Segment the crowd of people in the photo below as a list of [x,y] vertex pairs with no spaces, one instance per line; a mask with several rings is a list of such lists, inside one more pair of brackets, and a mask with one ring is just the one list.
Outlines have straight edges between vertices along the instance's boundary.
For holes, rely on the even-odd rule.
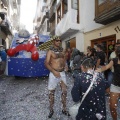
[[[106,120],[106,105],[105,98],[106,92],[107,92],[110,98],[109,103],[110,101],[110,109],[113,120],[117,120],[117,106],[118,100],[120,97],[120,79],[119,81],[120,75],[120,42],[117,42],[115,46],[115,51],[111,54],[109,58],[108,58],[106,54],[103,50],[102,45],[96,45],[96,48],[91,48],[89,45],[87,48],[87,54],[84,53],[75,48],[68,48],[64,50],[61,46],[61,42],[60,38],[56,36],[53,40],[53,45],[48,51],[46,56],[45,65],[50,71],[48,83],[49,96],[50,108],[50,112],[47,118],[51,118],[54,113],[54,96],[55,90],[59,82],[62,92],[61,96],[63,105],[63,108],[62,113],[68,116],[70,116],[69,111],[68,112],[66,107],[67,87],[67,81],[65,71],[72,73],[72,75],[74,79],[74,84],[71,93],[74,102],[76,102],[80,101],[90,85],[91,82],[95,73],[97,74],[96,78],[92,87],[90,91],[79,108],[78,113],[76,117],[76,120],[98,120],[96,119]],[[98,114],[102,117],[97,116]],[[109,69],[108,73],[106,71]]]
[[[74,84],[71,91],[71,95],[73,99],[74,102],[77,103],[82,100],[82,98],[86,92],[90,85],[93,80],[93,78],[94,74],[98,74],[97,75],[94,82],[92,87],[84,100],[79,108],[78,113],[76,117],[76,120],[106,120],[106,103],[105,98],[106,92],[108,96],[109,94],[109,102],[110,110],[113,120],[118,120],[117,115],[118,100],[120,99],[120,45],[120,39],[116,42],[114,51],[111,53],[109,57],[106,54],[103,49],[102,45],[98,44],[95,48],[91,48],[89,45],[87,48],[87,52],[86,54],[82,52],[76,48],[71,48],[63,49],[61,46],[61,41],[59,37],[58,36],[54,36],[53,40],[53,44],[48,51],[46,57],[45,64],[46,68],[50,70],[49,78],[48,83],[50,110],[48,117],[49,118],[53,117],[54,111],[54,96],[55,90],[58,84],[60,84],[62,93],[61,96],[61,101],[63,106],[62,113],[65,115],[70,116],[69,112],[67,109],[66,103],[67,93],[67,85],[66,72],[70,72],[71,73],[74,80]],[[6,60],[7,56],[5,50],[3,49],[3,45],[0,45],[0,74],[4,74],[6,65]]]
[[3,45],[0,45],[0,75],[4,74],[6,66],[6,62],[7,56],[5,49],[4,50]]

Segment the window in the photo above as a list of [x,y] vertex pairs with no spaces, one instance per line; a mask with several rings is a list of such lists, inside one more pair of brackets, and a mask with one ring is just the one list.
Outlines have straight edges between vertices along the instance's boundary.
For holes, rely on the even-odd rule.
[[98,0],[98,5],[99,5],[105,2],[107,0]]
[[94,39],[96,40],[91,40],[91,46],[92,48],[96,46],[97,44],[101,44],[103,47],[103,49],[107,56],[109,59],[109,57],[112,51],[113,52],[114,51],[114,47],[116,42],[116,35],[110,35],[112,36],[107,36],[102,38]]
[[81,1],[77,0],[71,0],[71,8],[77,10],[77,23],[81,22],[79,20],[79,2]]
[[78,8],[78,0],[71,0],[71,3],[72,7],[71,5],[72,8],[77,10]]
[[67,0],[63,0],[62,2],[63,10],[63,14],[66,14],[68,7],[68,5]]
[[61,19],[61,5],[60,5],[57,11],[57,23],[59,23]]

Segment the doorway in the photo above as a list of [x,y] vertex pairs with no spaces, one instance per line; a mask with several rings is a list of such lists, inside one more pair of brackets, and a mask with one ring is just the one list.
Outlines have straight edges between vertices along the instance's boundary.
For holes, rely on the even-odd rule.
[[92,40],[91,41],[91,47],[94,48],[97,44],[101,44],[103,46],[103,50],[106,54],[108,59],[112,51],[113,52],[114,51],[114,47],[116,42],[116,34],[115,34],[113,35],[112,35],[100,38]]
[[66,42],[66,48],[76,48],[76,38],[75,37],[71,39],[67,41]]

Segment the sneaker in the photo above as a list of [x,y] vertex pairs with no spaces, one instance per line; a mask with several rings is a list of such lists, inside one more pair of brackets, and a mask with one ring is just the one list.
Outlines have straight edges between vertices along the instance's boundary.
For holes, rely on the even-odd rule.
[[53,110],[51,111],[50,112],[48,116],[48,118],[51,118],[53,116],[54,112]]
[[67,116],[70,116],[69,112],[65,110],[62,110],[62,113]]

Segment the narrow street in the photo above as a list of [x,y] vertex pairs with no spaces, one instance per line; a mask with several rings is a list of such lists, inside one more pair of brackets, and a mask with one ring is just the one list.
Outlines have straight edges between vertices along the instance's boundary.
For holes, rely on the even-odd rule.
[[[49,109],[48,95],[47,86],[47,77],[37,78],[22,78],[16,79],[13,77],[4,76],[0,76],[0,120],[48,120],[47,115],[48,117]],[[69,117],[64,116],[61,112],[62,108],[60,96],[61,96],[60,86],[56,89],[55,102],[55,107],[54,105],[55,112],[53,118],[50,120],[71,120],[71,118]],[[70,92],[73,85],[73,80],[70,74],[70,73],[67,74],[68,85],[68,89],[67,106],[69,107],[73,104]],[[107,105],[107,120],[112,120],[109,109],[108,104],[108,100],[106,97]],[[117,120],[120,120],[120,101],[119,103],[119,109],[118,114],[119,112],[119,119]]]

